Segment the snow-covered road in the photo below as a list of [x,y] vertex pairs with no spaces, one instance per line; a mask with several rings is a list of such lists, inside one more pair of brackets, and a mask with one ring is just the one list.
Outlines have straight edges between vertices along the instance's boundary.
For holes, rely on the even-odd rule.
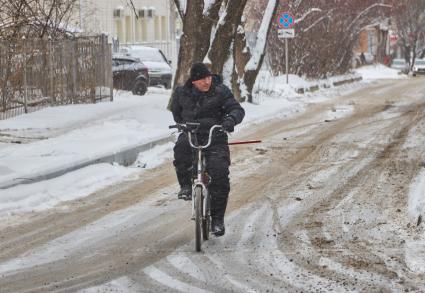
[[202,253],[195,253],[189,203],[175,200],[176,183],[170,161],[153,169],[138,181],[127,181],[97,192],[86,198],[80,198],[61,206],[31,215],[29,221],[2,229],[0,236],[0,292],[241,292],[405,292],[423,292],[425,275],[424,224],[418,220],[423,211],[423,178],[425,163],[424,141],[425,117],[425,83],[423,78],[395,81],[382,81],[352,93],[312,105],[298,115],[255,124],[238,134],[238,138],[262,138],[262,145],[236,146],[232,149],[232,192],[226,219],[227,233],[224,237],[212,239],[205,243]]

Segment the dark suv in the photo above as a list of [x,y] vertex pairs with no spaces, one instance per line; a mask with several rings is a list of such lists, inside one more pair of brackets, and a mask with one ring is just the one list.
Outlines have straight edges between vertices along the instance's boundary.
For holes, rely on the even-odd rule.
[[163,86],[167,89],[170,89],[172,85],[172,69],[170,65],[171,61],[168,61],[162,51],[156,48],[149,47],[137,45],[131,46],[125,46],[121,48],[120,52],[130,57],[137,58],[146,65],[149,71],[150,81],[149,86]]
[[113,85],[115,89],[129,90],[136,95],[143,95],[146,93],[149,82],[149,76],[147,67],[138,59],[127,56],[118,55],[114,55],[112,59]]

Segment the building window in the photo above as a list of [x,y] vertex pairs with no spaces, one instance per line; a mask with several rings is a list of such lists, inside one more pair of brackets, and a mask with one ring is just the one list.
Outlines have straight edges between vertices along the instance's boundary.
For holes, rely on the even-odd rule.
[[139,9],[138,12],[138,17],[140,18],[144,18],[145,16],[145,9]]
[[151,18],[155,16],[155,9],[156,11],[155,7],[149,7],[147,11],[147,15],[150,19]]
[[114,9],[113,12],[113,16],[116,18],[121,18],[123,15],[123,10],[119,8],[118,9]]

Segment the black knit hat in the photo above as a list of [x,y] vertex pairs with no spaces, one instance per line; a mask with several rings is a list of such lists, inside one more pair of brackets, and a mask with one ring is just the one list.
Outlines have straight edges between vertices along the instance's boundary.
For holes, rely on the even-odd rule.
[[190,81],[196,81],[212,75],[212,74],[208,68],[204,63],[194,63],[191,68],[190,75]]

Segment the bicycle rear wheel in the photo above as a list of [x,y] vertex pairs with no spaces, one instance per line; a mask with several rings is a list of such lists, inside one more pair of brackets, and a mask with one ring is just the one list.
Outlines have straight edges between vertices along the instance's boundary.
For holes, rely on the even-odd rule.
[[202,188],[201,186],[197,186],[194,191],[195,209],[195,248],[197,252],[201,251],[201,246],[202,242],[201,237],[202,214]]

